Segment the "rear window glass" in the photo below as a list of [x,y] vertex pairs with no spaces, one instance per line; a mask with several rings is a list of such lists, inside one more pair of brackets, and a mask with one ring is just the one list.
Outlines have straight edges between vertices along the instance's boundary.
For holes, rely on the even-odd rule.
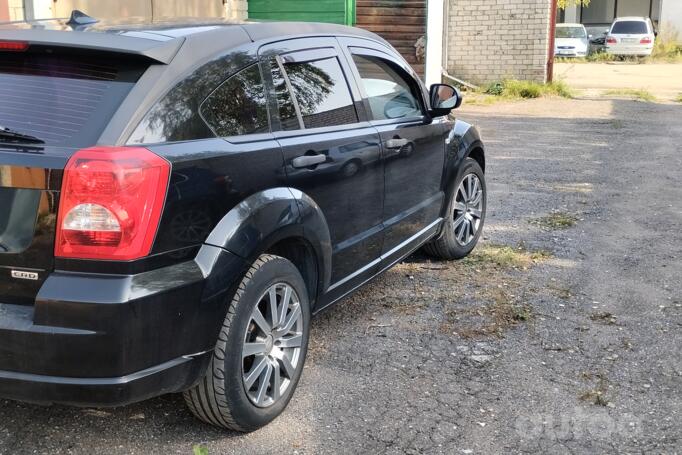
[[265,91],[258,64],[249,67],[232,76],[212,93],[206,100],[201,108],[201,115],[218,136],[224,137],[269,132],[269,126]]
[[101,59],[69,56],[22,54],[3,54],[0,59],[0,126],[40,139],[48,145],[84,147],[94,144],[115,111],[141,74],[143,69],[111,64],[112,59],[105,61]]
[[642,21],[619,21],[614,24],[610,34],[648,34],[648,29],[646,23]]

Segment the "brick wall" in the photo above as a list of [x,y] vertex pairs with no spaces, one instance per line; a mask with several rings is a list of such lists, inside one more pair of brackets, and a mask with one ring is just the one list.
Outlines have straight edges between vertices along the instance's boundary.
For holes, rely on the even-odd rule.
[[551,7],[550,0],[448,0],[446,66],[448,73],[461,79],[480,84],[511,78],[544,82],[546,78],[546,70]]

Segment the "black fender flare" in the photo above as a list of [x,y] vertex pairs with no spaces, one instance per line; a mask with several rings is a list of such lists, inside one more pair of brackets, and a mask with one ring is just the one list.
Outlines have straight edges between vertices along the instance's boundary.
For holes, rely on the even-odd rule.
[[477,128],[470,124],[461,120],[457,120],[449,132],[446,141],[445,167],[443,178],[444,201],[441,210],[441,215],[444,219],[447,215],[448,196],[453,189],[459,171],[464,160],[471,155],[474,150],[481,149],[484,157],[485,148]]
[[318,294],[330,285],[332,253],[331,239],[327,223],[321,209],[312,198],[297,189],[285,187],[277,187],[268,189],[252,194],[230,210],[219,222],[206,239],[205,243],[228,251],[251,263],[261,254],[280,241],[292,237],[305,239],[312,248],[316,256],[318,273]]

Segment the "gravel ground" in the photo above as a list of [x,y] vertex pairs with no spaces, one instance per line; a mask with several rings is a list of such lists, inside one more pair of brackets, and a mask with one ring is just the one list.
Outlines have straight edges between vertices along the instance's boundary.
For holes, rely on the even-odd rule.
[[174,394],[120,409],[82,409],[36,406],[0,400],[0,453],[189,453],[199,444],[212,453],[554,453],[679,453],[682,449],[682,297],[681,292],[682,106],[619,100],[541,100],[462,109],[460,117],[479,125],[488,146],[489,213],[484,239],[472,257],[455,263],[436,262],[417,254],[315,320],[309,357],[299,388],[287,411],[268,427],[247,435],[225,432],[197,423],[185,409],[181,397]]

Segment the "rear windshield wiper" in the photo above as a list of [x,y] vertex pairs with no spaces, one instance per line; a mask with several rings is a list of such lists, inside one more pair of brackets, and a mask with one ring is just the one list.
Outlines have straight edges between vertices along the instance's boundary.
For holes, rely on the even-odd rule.
[[15,131],[0,125],[0,141],[4,142],[19,143],[44,144],[45,142],[37,137]]

